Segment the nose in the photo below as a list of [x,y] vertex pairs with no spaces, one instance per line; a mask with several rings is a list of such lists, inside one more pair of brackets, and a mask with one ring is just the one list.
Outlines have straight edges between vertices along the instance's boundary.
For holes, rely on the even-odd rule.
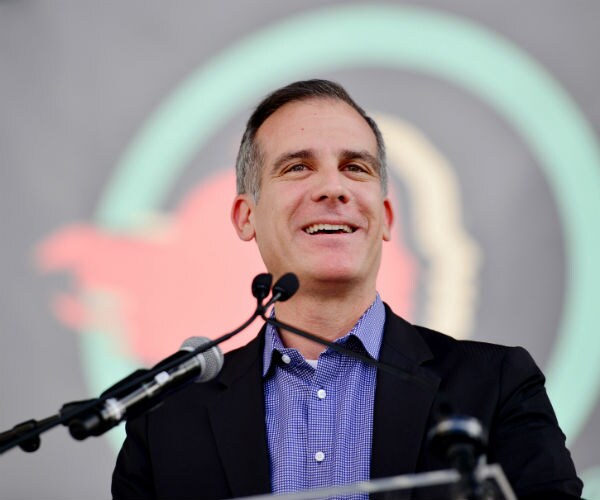
[[312,197],[313,201],[338,201],[344,203],[348,203],[350,194],[346,184],[346,180],[341,172],[336,169],[332,172],[321,172],[321,175],[315,176],[315,186]]

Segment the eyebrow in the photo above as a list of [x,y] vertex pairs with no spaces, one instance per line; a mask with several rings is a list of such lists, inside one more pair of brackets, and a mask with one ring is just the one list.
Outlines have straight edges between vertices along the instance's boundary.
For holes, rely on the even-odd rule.
[[[343,162],[354,160],[360,160],[364,161],[370,165],[379,173],[381,169],[380,163],[377,158],[366,150],[357,151],[349,150],[343,150],[340,154],[340,158]],[[271,172],[275,172],[283,165],[291,160],[297,159],[308,160],[314,160],[316,157],[315,151],[308,149],[304,149],[282,154],[275,161],[271,170]]]
[[283,165],[291,160],[298,159],[313,160],[316,156],[313,150],[304,149],[296,151],[282,154],[275,160],[271,172],[275,172]]
[[357,151],[347,150],[343,150],[341,156],[344,161],[359,160],[363,160],[375,169],[379,173],[381,169],[380,163],[378,159],[366,150]]

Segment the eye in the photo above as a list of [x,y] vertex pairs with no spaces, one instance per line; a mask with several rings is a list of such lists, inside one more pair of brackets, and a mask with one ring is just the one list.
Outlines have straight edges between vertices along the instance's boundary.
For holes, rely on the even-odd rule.
[[355,163],[351,163],[344,166],[344,170],[355,173],[368,173],[369,171],[367,168],[359,164]]
[[307,166],[301,163],[297,163],[299,164],[295,164],[286,169],[286,172],[301,172],[307,169]]

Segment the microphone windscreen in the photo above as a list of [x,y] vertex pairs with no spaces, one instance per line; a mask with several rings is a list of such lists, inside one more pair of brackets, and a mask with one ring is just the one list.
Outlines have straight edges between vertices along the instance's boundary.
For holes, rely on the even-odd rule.
[[194,337],[190,337],[185,340],[181,345],[180,350],[191,352],[197,348],[202,346],[211,341],[208,337],[195,336]]
[[288,299],[295,294],[299,287],[299,281],[297,277],[294,273],[286,273],[277,281],[273,287],[273,295],[279,294],[279,301],[284,301]]
[[[218,346],[213,346],[212,348],[195,356],[195,357],[191,359],[200,364],[201,369],[200,373],[195,380],[197,382],[206,382],[216,377],[220,371],[224,363],[223,353]],[[192,351],[206,344],[212,340],[205,337],[190,337],[182,343],[180,350]]]
[[270,292],[272,283],[272,275],[269,273],[261,273],[254,278],[252,284],[252,292],[253,296],[259,300],[262,300],[268,296]]

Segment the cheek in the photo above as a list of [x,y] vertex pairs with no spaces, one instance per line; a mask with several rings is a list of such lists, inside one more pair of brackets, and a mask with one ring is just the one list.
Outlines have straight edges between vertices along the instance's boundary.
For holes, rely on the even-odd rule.
[[309,206],[307,202],[307,190],[302,188],[301,186],[291,185],[288,189],[282,190],[275,201],[268,206],[268,211],[265,215],[273,220],[275,224],[289,224],[294,217],[302,213],[303,209]]
[[253,222],[255,230],[257,243],[263,247],[268,246],[270,241],[274,241],[279,237],[285,223],[285,219],[282,207],[270,202],[259,204],[255,209]]

